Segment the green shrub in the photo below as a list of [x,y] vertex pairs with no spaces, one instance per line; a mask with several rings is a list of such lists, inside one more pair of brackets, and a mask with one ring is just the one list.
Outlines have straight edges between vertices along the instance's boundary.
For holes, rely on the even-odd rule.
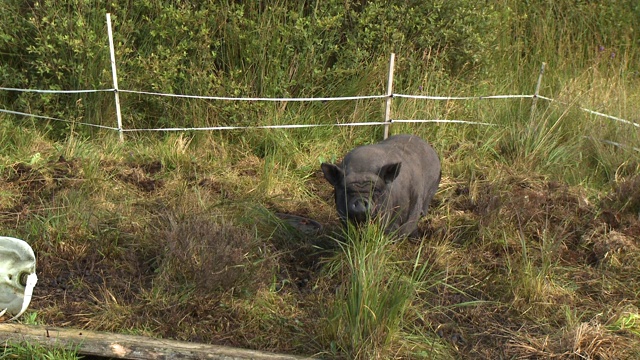
[[[454,73],[487,60],[488,45],[494,37],[488,28],[495,26],[494,10],[469,1],[395,2],[330,1],[317,3],[307,1],[255,3],[218,1],[190,2],[145,1],[129,3],[116,2],[106,5],[89,0],[37,1],[28,6],[19,1],[8,1],[1,5],[3,13],[17,13],[21,16],[4,19],[0,32],[1,61],[0,78],[5,86],[47,89],[108,89],[112,86],[105,13],[112,13],[119,83],[120,88],[157,92],[238,97],[257,96],[280,97],[311,96],[340,96],[364,93],[381,93],[387,58],[392,51],[397,51],[411,69],[405,79],[424,69],[426,56],[432,56],[447,71]],[[271,106],[261,103],[169,99],[144,95],[121,94],[125,127],[229,125],[256,125],[256,119],[266,118]],[[8,93],[1,99],[8,108],[61,118],[115,126],[113,94],[81,95],[61,95],[22,93]],[[376,68],[381,76],[371,77],[371,71]]]

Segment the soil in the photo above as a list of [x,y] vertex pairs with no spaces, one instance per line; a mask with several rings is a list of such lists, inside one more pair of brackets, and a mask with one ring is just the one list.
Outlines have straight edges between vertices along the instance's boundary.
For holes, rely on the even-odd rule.
[[[282,339],[269,339],[267,334],[259,341],[248,339],[245,309],[231,305],[229,290],[250,284],[255,292],[266,283],[247,280],[267,268],[278,268],[276,281],[265,279],[280,291],[289,292],[304,315],[317,315],[317,310],[308,308],[316,296],[312,288],[322,282],[322,265],[327,251],[335,251],[326,235],[340,227],[334,216],[323,213],[317,221],[310,219],[314,212],[313,205],[292,207],[274,202],[266,205],[294,229],[279,228],[267,219],[265,226],[273,231],[273,240],[263,250],[277,255],[241,271],[229,271],[247,261],[246,254],[257,252],[251,234],[239,226],[210,224],[205,218],[169,210],[163,191],[168,185],[161,175],[165,170],[160,162],[102,165],[110,171],[115,182],[135,188],[142,194],[138,208],[169,221],[171,227],[139,228],[114,213],[112,219],[86,217],[87,221],[98,221],[96,225],[80,226],[70,223],[66,233],[57,233],[62,227],[51,226],[44,235],[29,233],[38,258],[38,281],[30,310],[39,312],[43,321],[50,325],[112,331],[135,329],[155,336],[287,352],[307,352],[311,345],[297,345]],[[611,304],[635,299],[635,290],[612,286],[605,299],[591,286],[599,281],[602,273],[616,271],[611,257],[638,251],[640,235],[640,175],[625,180],[600,200],[588,200],[580,189],[543,179],[510,177],[496,184],[483,181],[471,184],[454,184],[437,195],[432,212],[451,216],[432,216],[420,227],[428,238],[447,238],[463,252],[481,250],[481,271],[486,274],[505,265],[505,253],[520,251],[518,242],[494,247],[478,245],[485,232],[500,223],[518,224],[520,231],[542,245],[550,232],[560,241],[555,245],[556,261],[563,266],[576,268],[572,275],[584,298]],[[0,222],[5,229],[26,229],[34,223],[30,220],[44,217],[52,221],[65,214],[55,210],[64,207],[58,197],[79,190],[85,180],[81,163],[61,157],[41,166],[19,163],[1,173],[2,190],[15,195],[0,204]],[[475,353],[477,358],[496,354],[495,349],[506,345],[501,338],[509,328],[516,333],[520,326],[506,313],[487,313],[474,308],[462,308],[435,316],[430,321],[439,323],[436,333],[450,342],[463,353]],[[440,289],[439,305],[444,306],[488,298],[491,283],[475,288],[459,284],[469,290],[464,295]],[[224,202],[237,197],[223,180],[195,178],[192,185]],[[309,187],[329,209],[333,201],[331,190],[319,173],[309,179]],[[176,281],[191,282],[207,293],[194,291],[187,302],[179,297],[185,294],[171,287]],[[203,267],[192,255],[205,254],[211,247],[224,256]],[[186,234],[203,239],[212,233],[231,240],[223,244],[191,241]],[[154,246],[155,236],[167,239],[172,256],[165,254],[166,246]],[[158,285],[166,291],[166,299],[153,298]],[[152,231],[148,236],[134,237],[138,231]],[[258,323],[251,332],[263,326]],[[298,329],[289,329],[293,335]]]

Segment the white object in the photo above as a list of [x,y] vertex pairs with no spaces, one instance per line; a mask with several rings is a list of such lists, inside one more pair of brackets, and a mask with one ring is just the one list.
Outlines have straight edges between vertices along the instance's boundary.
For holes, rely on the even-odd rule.
[[14,316],[9,320],[13,320],[20,316],[27,308],[31,300],[34,288],[37,281],[37,277],[35,273],[36,267],[36,259],[33,250],[25,241],[15,238],[0,236],[0,317],[6,313]]

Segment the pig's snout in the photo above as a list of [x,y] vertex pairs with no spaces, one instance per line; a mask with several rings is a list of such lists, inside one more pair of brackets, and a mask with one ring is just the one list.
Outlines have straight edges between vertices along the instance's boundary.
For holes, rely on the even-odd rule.
[[355,197],[349,200],[348,209],[348,217],[353,220],[357,222],[364,222],[370,214],[371,210],[371,204],[370,199],[363,197]]

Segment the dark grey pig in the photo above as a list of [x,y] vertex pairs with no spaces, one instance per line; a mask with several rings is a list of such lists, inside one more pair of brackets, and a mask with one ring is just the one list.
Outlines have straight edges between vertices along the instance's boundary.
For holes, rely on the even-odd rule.
[[334,186],[336,207],[339,215],[344,223],[348,220],[357,224],[364,222],[369,218],[379,218],[387,232],[394,232],[400,236],[410,236],[416,233],[418,220],[426,214],[430,203],[438,188],[441,175],[441,167],[439,159],[433,148],[421,138],[411,135],[396,135],[376,144],[358,147],[347,154],[340,165],[324,163],[321,166],[324,176],[330,184]]

